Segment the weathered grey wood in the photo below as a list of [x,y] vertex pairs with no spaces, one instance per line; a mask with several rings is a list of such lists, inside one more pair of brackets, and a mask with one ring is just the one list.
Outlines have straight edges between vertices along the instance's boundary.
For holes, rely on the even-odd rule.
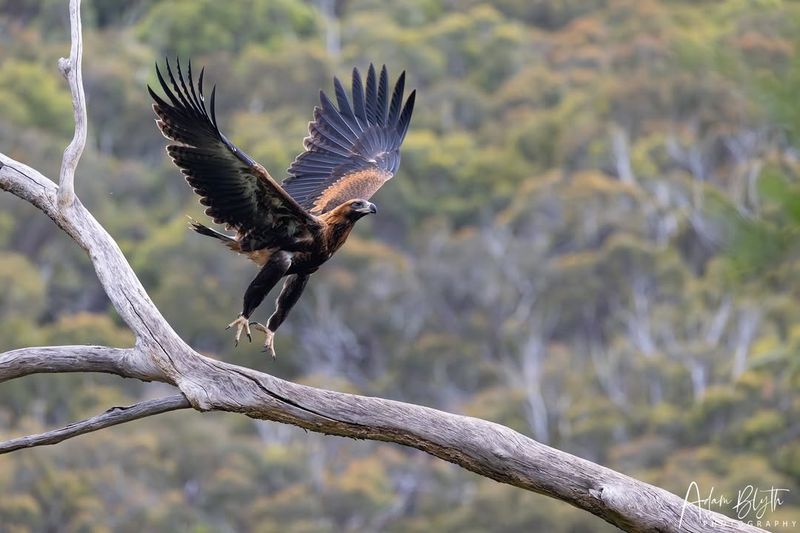
[[92,418],[71,424],[63,428],[40,434],[21,437],[0,443],[0,454],[35,446],[52,445],[77,436],[138,419],[179,409],[191,408],[190,404],[183,395],[179,394],[164,398],[143,401],[127,407],[112,407],[105,412]]
[[[191,405],[198,410],[216,410],[240,413],[255,418],[293,424],[317,432],[355,438],[392,442],[416,448],[492,479],[556,498],[588,511],[627,531],[743,532],[761,530],[719,514],[684,505],[684,500],[662,489],[544,445],[506,427],[488,421],[447,413],[416,405],[319,389],[284,381],[273,376],[211,359],[192,350],[172,329],[150,299],[114,240],[72,193],[59,192],[57,185],[35,170],[0,153],[0,187],[39,208],[88,253],[100,281],[116,310],[136,335],[136,347],[124,349],[90,346],[69,346],[20,349],[0,354],[0,382],[40,372],[104,372],[144,380],[156,380],[177,386],[182,395],[135,406],[119,413],[114,410],[69,428],[0,444],[0,451],[17,449],[22,441],[28,446],[47,444],[117,423]],[[71,0],[76,16],[71,18],[73,49],[79,51],[69,65],[79,65],[81,32],[77,0]],[[82,90],[72,91],[75,104],[85,118]],[[76,165],[81,152],[64,159]],[[62,179],[63,186],[72,187],[72,178]]]
[[95,372],[114,374],[122,377],[133,378],[145,381],[166,381],[163,373],[135,348],[124,349],[90,345],[80,345],[76,346],[56,346],[23,348],[0,354],[0,383],[9,380],[33,374],[44,373]]
[[72,96],[75,125],[74,136],[64,152],[60,173],[58,201],[60,205],[66,206],[72,203],[75,197],[74,188],[74,175],[80,158],[85,146],[87,134],[87,115],[82,77],[82,51],[83,47],[80,8],[80,0],[70,0],[71,49],[69,58],[59,58],[58,67],[68,82]]

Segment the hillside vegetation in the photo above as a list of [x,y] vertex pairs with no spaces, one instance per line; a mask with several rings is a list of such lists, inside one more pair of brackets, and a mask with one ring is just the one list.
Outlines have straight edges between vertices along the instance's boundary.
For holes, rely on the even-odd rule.
[[[556,447],[684,495],[690,483],[732,498],[746,486],[790,488],[786,501],[761,520],[800,520],[800,261],[796,243],[800,224],[800,104],[800,4],[775,0],[410,0],[389,3],[372,0],[176,0],[84,0],[84,74],[89,110],[89,145],[80,165],[77,193],[116,239],[166,318],[190,344],[206,354],[304,383],[412,402],[496,421]],[[272,532],[351,531],[611,531],[611,526],[566,504],[477,477],[426,455],[391,445],[346,440],[230,415],[181,412],[140,421],[46,448],[0,457],[0,531],[243,531]],[[403,70],[419,95],[399,174],[374,197],[380,213],[361,222],[343,250],[313,278],[304,297],[276,336],[277,361],[260,354],[260,341],[235,348],[224,326],[234,318],[257,267],[187,229],[186,215],[202,219],[202,208],[165,153],[145,85],[155,81],[154,62],[178,55],[206,68],[206,83],[217,83],[217,115],[226,134],[279,178],[299,151],[320,88],[331,92],[333,74],[349,82],[351,68],[386,63],[393,79]],[[0,351],[28,345],[96,343],[126,347],[133,337],[114,314],[84,254],[39,212],[7,194],[0,194]],[[54,65],[69,50],[66,1],[0,0],[0,150],[54,177],[73,128],[70,95]],[[43,430],[163,392],[159,386],[104,376],[29,377],[0,385],[0,439]],[[260,320],[272,312],[273,294],[254,315]]]

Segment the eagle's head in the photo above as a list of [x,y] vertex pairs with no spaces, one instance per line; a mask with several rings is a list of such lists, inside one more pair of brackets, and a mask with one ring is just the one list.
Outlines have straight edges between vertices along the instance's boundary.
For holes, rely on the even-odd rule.
[[377,209],[375,205],[368,201],[361,199],[351,199],[339,205],[335,208],[319,216],[331,227],[347,226],[346,227],[352,228],[356,221],[367,215],[376,213]]
[[336,210],[341,209],[341,214],[353,220],[357,220],[367,215],[377,213],[377,209],[375,205],[367,200],[359,199],[353,199],[345,203]]

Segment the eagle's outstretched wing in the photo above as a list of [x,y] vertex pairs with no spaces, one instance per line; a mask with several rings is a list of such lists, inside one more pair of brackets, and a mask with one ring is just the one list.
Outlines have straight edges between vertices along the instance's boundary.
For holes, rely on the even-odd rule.
[[208,207],[205,212],[215,221],[238,231],[243,251],[272,245],[286,247],[299,240],[306,240],[319,224],[318,219],[311,215],[280,187],[263,167],[235,146],[220,132],[215,115],[215,87],[211,93],[209,109],[206,108],[203,92],[203,70],[200,74],[196,88],[189,63],[185,80],[178,61],[176,80],[168,60],[166,66],[169,85],[156,64],[156,70],[159,82],[168,102],[161,98],[148,85],[148,90],[155,102],[153,108],[158,117],[157,123],[165,137],[178,143],[168,145],[167,151],[196,193],[201,197],[200,203]]
[[314,121],[309,123],[309,136],[304,139],[305,152],[298,156],[288,170],[290,175],[282,184],[284,189],[302,206],[315,214],[325,213],[348,200],[357,198],[368,199],[389,179],[396,173],[400,163],[399,149],[408,130],[415,99],[414,90],[403,105],[405,71],[400,75],[389,102],[388,74],[384,65],[377,81],[374,66],[370,65],[366,81],[366,91],[357,68],[353,70],[352,89],[352,107],[339,80],[334,78],[335,94],[338,105],[338,110],[324,92],[320,92],[321,107],[314,108]]

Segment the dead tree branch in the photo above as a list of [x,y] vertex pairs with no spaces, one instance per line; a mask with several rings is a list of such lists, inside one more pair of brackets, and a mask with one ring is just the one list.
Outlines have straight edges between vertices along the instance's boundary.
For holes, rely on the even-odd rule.
[[175,410],[190,408],[190,404],[183,395],[178,394],[164,398],[143,401],[127,407],[112,407],[105,412],[89,419],[74,423],[60,429],[38,434],[13,439],[0,443],[0,454],[31,447],[57,444],[70,438],[127,422]]
[[100,346],[80,345],[82,346],[57,346],[22,348],[0,354],[0,383],[33,374],[46,373],[63,373],[90,372],[114,374],[122,377],[133,378],[145,381],[166,381],[162,372],[134,348],[125,349]]
[[117,312],[136,335],[136,345],[130,348],[79,346],[26,348],[0,354],[0,382],[42,372],[103,372],[148,381],[159,381],[176,386],[181,394],[158,400],[146,401],[127,408],[115,408],[99,416],[56,431],[0,443],[0,454],[30,446],[52,444],[90,431],[175,409],[217,410],[239,413],[255,418],[293,424],[313,431],[353,438],[392,442],[413,447],[492,479],[553,497],[588,511],[627,531],[761,531],[719,514],[688,505],[678,496],[601,466],[544,445],[506,427],[484,420],[451,414],[416,405],[325,390],[284,381],[273,376],[205,357],[188,346],[174,331],[150,299],[116,243],[74,194],[74,171],[86,138],[86,112],[80,75],[81,33],[78,0],[71,0],[72,51],[69,62],[60,62],[70,82],[76,118],[76,134],[64,157],[59,186],[32,168],[0,153],[0,188],[38,207],[87,252],[102,285]]
[[72,203],[75,197],[74,188],[74,175],[80,158],[85,146],[87,134],[87,114],[82,76],[82,50],[83,46],[80,7],[80,0],[70,0],[71,49],[69,58],[59,58],[58,67],[68,82],[72,96],[75,125],[74,137],[65,150],[60,173],[58,200],[60,206],[66,206]]

